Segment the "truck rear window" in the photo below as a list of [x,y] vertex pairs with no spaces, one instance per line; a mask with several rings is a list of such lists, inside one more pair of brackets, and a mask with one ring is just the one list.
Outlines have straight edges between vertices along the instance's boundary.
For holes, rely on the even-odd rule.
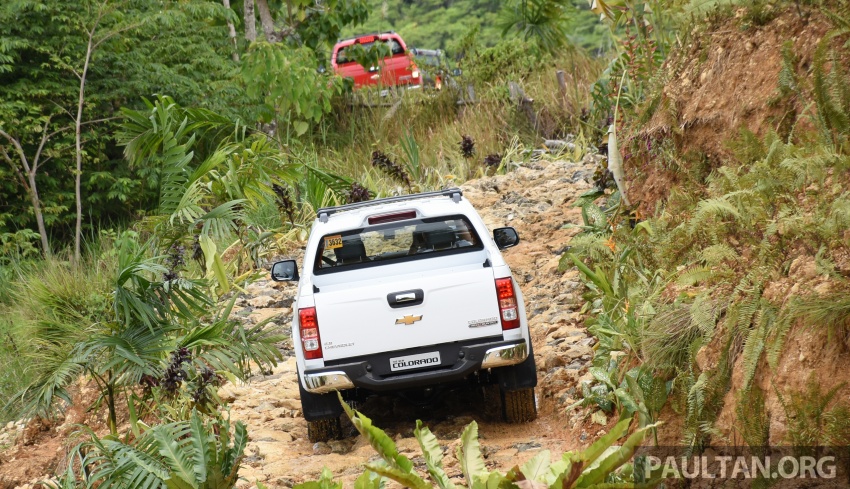
[[319,274],[367,266],[398,262],[464,252],[482,250],[483,244],[469,221],[464,216],[450,216],[446,217],[408,220],[322,236],[314,265],[314,273]]
[[[350,48],[355,45],[351,45],[340,48],[337,53],[336,63],[340,65],[356,62],[356,59],[349,57]],[[376,41],[384,44],[389,43],[390,50],[393,56],[403,54],[404,50],[401,45],[397,40],[391,38],[388,40],[380,40]],[[362,46],[367,49],[374,44],[374,40],[373,42],[361,43]]]

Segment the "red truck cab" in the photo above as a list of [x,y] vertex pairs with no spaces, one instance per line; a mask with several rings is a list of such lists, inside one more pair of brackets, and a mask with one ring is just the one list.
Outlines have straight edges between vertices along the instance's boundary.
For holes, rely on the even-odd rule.
[[[421,75],[402,38],[397,34],[391,31],[382,33],[367,34],[339,41],[334,47],[331,62],[334,72],[340,76],[353,79],[355,89],[370,86],[405,86],[409,88],[419,88],[421,84]],[[382,60],[381,66],[374,66],[367,70],[362,67],[350,54],[350,47],[358,44],[366,48],[377,42],[388,44],[391,54]]]

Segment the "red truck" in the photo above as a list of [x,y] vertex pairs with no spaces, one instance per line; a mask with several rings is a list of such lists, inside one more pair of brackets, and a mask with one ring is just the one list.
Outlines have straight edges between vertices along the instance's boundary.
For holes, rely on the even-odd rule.
[[[393,31],[388,32],[367,34],[339,41],[334,47],[331,61],[334,72],[340,76],[353,79],[355,89],[370,86],[403,86],[407,88],[421,88],[421,76],[412,56],[401,37]],[[380,66],[374,66],[367,70],[362,67],[351,55],[351,47],[358,44],[367,49],[375,43],[387,43],[391,55],[383,59]]]

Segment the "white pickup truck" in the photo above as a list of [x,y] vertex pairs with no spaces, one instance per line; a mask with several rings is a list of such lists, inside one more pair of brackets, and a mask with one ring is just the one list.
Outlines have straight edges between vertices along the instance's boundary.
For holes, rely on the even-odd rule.
[[279,261],[272,266],[273,281],[299,281],[292,330],[303,411],[311,441],[323,441],[341,436],[340,417],[342,410],[335,391],[340,391],[347,400],[357,401],[373,394],[396,393],[414,402],[427,403],[446,388],[475,386],[498,390],[504,421],[523,422],[536,419],[535,387],[537,379],[523,299],[499,250],[516,245],[520,240],[514,228],[496,228],[491,238],[483,221],[458,188],[440,191],[386,198],[318,210],[306,248],[301,274],[294,260]]

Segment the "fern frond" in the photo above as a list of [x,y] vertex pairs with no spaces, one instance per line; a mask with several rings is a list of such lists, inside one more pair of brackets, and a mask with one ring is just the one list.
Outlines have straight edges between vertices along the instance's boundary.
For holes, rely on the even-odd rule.
[[708,342],[712,339],[720,313],[720,308],[716,306],[707,293],[704,293],[697,296],[689,309],[689,312],[692,324],[699,330],[703,338],[704,342]]
[[708,281],[715,276],[714,270],[710,267],[695,267],[680,272],[677,278],[677,282],[680,286],[689,287],[701,282],[705,282]]
[[778,367],[779,358],[784,346],[787,335],[793,323],[793,316],[788,311],[787,305],[780,313],[773,325],[767,339],[767,351],[766,356],[769,366],[774,369]]
[[743,362],[743,382],[742,389],[748,389],[752,380],[755,376],[759,361],[765,346],[765,339],[768,331],[774,322],[776,313],[775,308],[769,305],[763,305],[756,314],[753,320],[754,326],[749,332],[746,337],[742,354]]
[[689,224],[689,234],[693,235],[705,226],[709,226],[709,221],[715,219],[731,218],[736,219],[741,217],[739,210],[725,198],[717,198],[707,199],[699,202],[693,217]]

